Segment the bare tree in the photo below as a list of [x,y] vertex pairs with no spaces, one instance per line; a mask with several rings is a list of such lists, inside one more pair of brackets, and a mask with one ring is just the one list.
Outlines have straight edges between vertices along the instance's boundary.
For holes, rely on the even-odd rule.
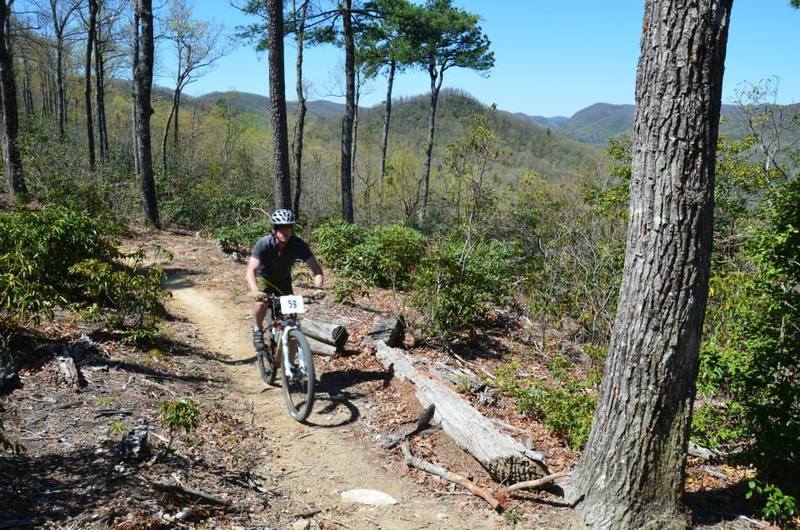
[[145,219],[154,226],[160,229],[160,222],[156,198],[154,176],[152,164],[152,154],[150,120],[153,110],[151,106],[151,95],[153,74],[154,52],[152,0],[136,0],[134,18],[134,49],[133,66],[134,88],[134,127],[136,139],[136,153],[137,165],[142,187]]
[[97,20],[97,16],[99,9],[99,5],[97,0],[88,0],[89,16],[87,23],[87,36],[84,77],[85,85],[84,93],[85,99],[88,157],[90,169],[95,170],[95,148],[93,119],[92,106],[92,85],[91,81],[92,77],[91,73],[92,69],[92,53],[95,48],[95,43]]
[[714,202],[715,162],[724,61],[732,0],[646,0],[636,91],[637,112],[634,125],[633,166],[627,246],[622,283],[599,402],[588,441],[568,489],[581,522],[592,528],[686,528],[688,523],[682,510],[687,444],[698,369],[698,353],[708,291]]
[[292,146],[295,172],[295,182],[293,204],[293,210],[296,216],[299,216],[300,202],[302,191],[302,163],[304,130],[307,107],[303,84],[303,58],[306,22],[310,0],[303,0],[298,10],[296,0],[292,0],[292,19],[297,51],[296,62],[296,79],[297,115]]
[[172,103],[162,136],[162,168],[166,174],[168,156],[167,141],[171,123],[173,123],[173,147],[177,149],[179,142],[179,123],[181,96],[185,87],[196,80],[215,65],[213,64],[224,55],[225,51],[218,46],[220,30],[205,21],[192,20],[192,7],[187,0],[174,0],[164,33],[165,38],[172,43],[176,51],[177,61]]
[[18,124],[17,92],[13,58],[8,45],[8,30],[10,25],[11,7],[12,1],[0,0],[0,108],[2,112],[2,128],[1,133],[7,191],[16,197],[27,192],[23,171],[22,160],[17,146]]

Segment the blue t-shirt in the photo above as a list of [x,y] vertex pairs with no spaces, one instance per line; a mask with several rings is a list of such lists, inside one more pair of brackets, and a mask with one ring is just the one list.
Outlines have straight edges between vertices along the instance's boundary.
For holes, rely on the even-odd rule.
[[284,285],[291,282],[291,269],[296,260],[305,261],[314,256],[309,247],[300,237],[293,234],[283,249],[279,249],[275,237],[271,234],[267,234],[258,241],[251,251],[251,256],[256,258],[261,262],[255,274],[265,278],[271,283]]

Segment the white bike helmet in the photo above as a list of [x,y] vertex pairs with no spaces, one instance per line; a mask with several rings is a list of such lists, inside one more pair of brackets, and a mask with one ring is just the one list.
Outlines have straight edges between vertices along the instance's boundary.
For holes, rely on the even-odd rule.
[[292,211],[288,209],[278,209],[271,214],[270,219],[272,226],[287,225],[293,225],[297,222],[295,217]]

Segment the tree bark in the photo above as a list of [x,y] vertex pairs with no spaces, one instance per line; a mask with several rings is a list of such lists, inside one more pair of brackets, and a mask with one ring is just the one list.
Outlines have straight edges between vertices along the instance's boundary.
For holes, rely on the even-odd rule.
[[23,171],[22,161],[17,144],[18,128],[17,92],[13,57],[8,46],[7,26],[11,15],[10,7],[6,0],[0,0],[0,106],[2,110],[2,129],[1,133],[4,164],[4,170],[7,190],[16,198],[27,192]]
[[384,192],[384,185],[386,170],[386,161],[392,105],[392,95],[393,83],[397,64],[396,60],[392,59],[389,66],[389,71],[387,83],[387,91],[385,105],[385,111],[383,127],[382,145],[380,167],[379,196],[379,209],[382,205]]
[[105,109],[104,57],[103,53],[102,32],[102,23],[98,20],[94,42],[95,64],[96,105],[97,115],[98,143],[101,163],[107,161],[109,148]]
[[35,108],[33,100],[31,85],[31,79],[28,57],[23,57],[23,91],[23,101],[26,114],[31,115],[35,113]]
[[63,37],[56,36],[56,71],[57,93],[58,120],[59,136],[59,140],[63,141],[65,137],[66,107],[66,97],[64,88],[63,71]]
[[341,185],[342,215],[344,222],[354,223],[352,164],[352,139],[355,110],[355,58],[351,11],[351,0],[342,0],[342,13],[345,56],[346,104],[345,113],[342,119],[341,162],[340,167]]
[[89,14],[85,63],[85,104],[87,135],[88,158],[89,162],[90,170],[94,171],[95,167],[95,156],[94,123],[92,109],[92,87],[91,80],[92,54],[96,32],[97,13],[99,8],[97,0],[89,0]]
[[267,0],[269,32],[269,74],[271,117],[273,137],[273,167],[275,203],[276,208],[284,208],[288,209],[292,207],[291,186],[289,164],[287,110],[286,112],[284,66],[284,38],[283,4],[282,0]]
[[152,162],[152,153],[150,120],[152,112],[151,99],[154,53],[152,0],[136,0],[136,16],[138,23],[137,39],[138,44],[134,49],[139,53],[134,62],[136,66],[134,71],[135,125],[137,140],[136,145],[139,173],[141,181],[144,205],[144,212],[146,220],[156,228],[160,228],[160,221],[158,211]]
[[295,16],[297,20],[296,37],[297,54],[296,65],[297,120],[295,126],[293,145],[293,150],[295,173],[295,183],[293,205],[295,216],[300,216],[300,202],[302,191],[302,163],[305,117],[307,110],[306,100],[303,85],[303,61],[305,22],[307,14],[309,0],[304,0],[300,9],[299,16],[295,8]]
[[682,505],[688,437],[698,366],[698,352],[707,296],[712,235],[715,158],[727,33],[732,0],[647,0],[637,77],[630,215],[624,274],[602,387],[590,437],[567,491],[576,503],[576,516],[589,528],[685,528],[688,523]]

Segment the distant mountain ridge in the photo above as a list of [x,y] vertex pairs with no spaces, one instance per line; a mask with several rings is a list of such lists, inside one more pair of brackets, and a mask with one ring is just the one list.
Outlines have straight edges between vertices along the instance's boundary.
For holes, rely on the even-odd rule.
[[[596,103],[578,111],[571,118],[533,116],[517,113],[520,117],[533,121],[558,133],[578,141],[592,144],[598,146],[605,146],[610,138],[631,134],[635,115],[635,105],[623,104]],[[722,104],[721,109],[721,118],[720,133],[734,137],[744,136],[747,132],[741,110],[737,105]],[[800,104],[778,106],[795,113],[800,112]]]

